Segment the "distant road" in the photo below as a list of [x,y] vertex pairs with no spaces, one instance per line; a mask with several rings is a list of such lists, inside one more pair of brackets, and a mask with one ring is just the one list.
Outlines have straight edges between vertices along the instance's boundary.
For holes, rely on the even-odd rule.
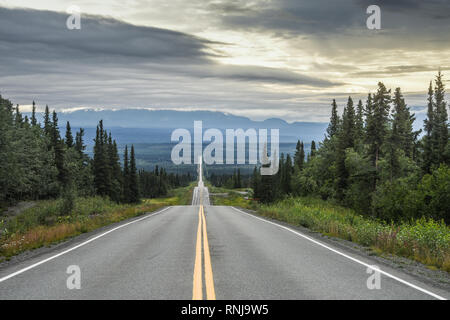
[[[200,185],[194,193],[192,206],[176,206],[110,227],[87,238],[73,241],[63,249],[57,249],[35,258],[0,269],[0,299],[225,299],[426,299],[449,298],[450,293],[430,286],[403,272],[382,266],[380,289],[369,290],[367,286],[367,265],[377,264],[369,257],[355,254],[308,237],[294,230],[246,213],[232,207],[208,206],[207,189]],[[68,290],[66,283],[68,276],[66,269],[72,265],[79,266],[81,273],[81,289]]]

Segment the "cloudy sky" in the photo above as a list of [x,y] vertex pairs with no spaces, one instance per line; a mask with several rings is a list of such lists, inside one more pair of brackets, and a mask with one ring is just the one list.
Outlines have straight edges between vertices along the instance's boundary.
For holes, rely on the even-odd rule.
[[[418,110],[425,105],[427,85],[440,68],[450,78],[450,0],[398,0],[394,1],[356,0],[252,0],[248,1],[228,0],[114,0],[92,1],[40,0],[0,0],[0,94],[27,108],[34,98],[40,108],[46,104],[58,110],[84,108],[153,108],[191,110],[217,110],[259,119],[279,117],[289,121],[328,121],[331,102],[334,97],[342,107],[349,94],[358,99],[374,91],[379,80],[391,88],[402,87],[409,105]],[[369,30],[366,26],[366,9],[372,3],[381,7],[381,30]],[[81,9],[81,30],[67,30],[67,10],[73,4]]]

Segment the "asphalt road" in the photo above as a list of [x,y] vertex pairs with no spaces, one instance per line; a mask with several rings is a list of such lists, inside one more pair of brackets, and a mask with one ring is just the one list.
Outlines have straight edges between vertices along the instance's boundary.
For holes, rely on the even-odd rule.
[[[367,280],[373,274],[367,274],[367,265],[377,264],[370,257],[355,254],[308,237],[294,230],[243,212],[231,207],[209,206],[205,188],[200,187],[195,191],[192,206],[176,206],[110,227],[90,236],[71,241],[69,246],[53,250],[34,258],[0,269],[0,299],[204,299],[208,298],[227,299],[425,299],[450,298],[449,292],[433,287],[401,271],[381,266],[380,289],[368,289]],[[74,274],[67,274],[67,267],[77,265],[80,271],[80,289],[68,289],[67,279]]]

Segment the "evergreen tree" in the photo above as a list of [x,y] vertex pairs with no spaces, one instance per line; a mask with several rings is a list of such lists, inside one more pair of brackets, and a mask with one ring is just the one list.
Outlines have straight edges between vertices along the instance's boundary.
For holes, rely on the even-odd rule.
[[63,142],[61,139],[58,124],[58,119],[56,111],[53,111],[52,116],[52,122],[50,125],[50,130],[51,148],[53,148],[54,154],[55,162],[58,172],[58,179],[62,186],[65,186],[69,179],[68,172],[66,169],[64,162],[64,149]]
[[357,107],[356,113],[355,126],[355,137],[357,141],[362,142],[363,142],[364,132],[364,108],[363,104],[361,100],[359,100]]
[[238,169],[237,172],[237,188],[242,188],[241,172],[239,167]]
[[367,138],[369,145],[369,155],[376,169],[378,167],[378,162],[381,156],[381,148],[386,139],[387,135],[389,120],[389,114],[391,99],[390,90],[387,90],[384,84],[380,82],[378,85],[378,89],[373,98],[373,105],[371,105],[372,112],[368,113],[367,126]]
[[291,183],[293,171],[293,169],[291,157],[289,154],[287,154],[285,163],[284,163],[282,167],[283,169],[283,173],[282,190],[284,194],[289,194],[292,192]]
[[354,147],[355,141],[356,132],[355,113],[353,102],[352,98],[350,96],[348,99],[347,105],[344,111],[342,122],[342,129],[340,132],[339,141],[340,139],[341,148],[345,150],[346,148],[350,148]]
[[70,124],[68,120],[66,126],[65,143],[68,148],[72,148],[74,145],[73,137]]
[[294,157],[295,165],[297,166],[299,170],[303,170],[305,161],[305,157],[304,144],[299,139],[296,146],[296,151]]
[[97,127],[94,148],[93,170],[94,176],[94,182],[97,194],[101,196],[106,196],[110,194],[111,186],[110,168],[107,157],[107,148],[105,136],[105,132],[103,128],[103,122],[101,119]]
[[255,199],[259,199],[261,195],[260,192],[261,192],[260,187],[261,189],[261,178],[260,174],[259,169],[255,166],[252,177],[251,181],[253,192],[253,198]]
[[122,197],[124,202],[129,202],[130,196],[130,174],[129,165],[128,152],[128,148],[126,144],[124,152],[123,169],[123,178]]
[[19,109],[19,105],[17,103],[15,110],[16,110],[14,119],[16,127],[19,128],[21,128],[23,125],[24,121]]
[[108,138],[108,153],[109,167],[111,171],[111,186],[109,194],[110,197],[113,201],[120,202],[121,198],[122,182],[122,178],[121,180],[122,173],[120,165],[120,161],[118,153],[116,141],[112,139],[111,132]]
[[83,155],[83,153],[86,148],[86,147],[84,144],[83,138],[84,136],[84,129],[82,128],[81,127],[77,133],[76,132],[75,145],[75,150],[79,152],[81,156],[82,153]]
[[338,131],[340,121],[337,110],[337,105],[335,99],[333,99],[332,106],[332,112],[329,125],[327,129],[328,138],[332,138]]
[[433,141],[433,151],[435,160],[434,163],[437,166],[442,163],[448,163],[447,154],[446,154],[449,137],[448,128],[448,118],[447,107],[445,99],[445,88],[444,84],[442,80],[442,75],[440,70],[435,80],[434,101],[434,119],[432,139]]
[[49,109],[47,104],[46,106],[44,116],[44,131],[47,136],[50,136],[52,131],[52,127],[50,118],[50,114]]
[[35,102],[33,99],[32,106],[32,111],[31,124],[32,126],[36,126],[37,124],[36,113],[36,109]]
[[130,154],[129,180],[130,196],[129,201],[130,203],[134,203],[139,202],[139,188],[137,172],[135,157],[134,147],[132,144]]
[[316,154],[317,150],[316,149],[316,144],[314,140],[311,143],[310,159],[311,158],[313,158]]
[[426,173],[430,173],[433,162],[433,139],[432,141],[434,119],[434,115],[433,104],[434,106],[433,97],[434,93],[431,80],[428,91],[427,117],[424,122],[425,135],[423,139],[423,161],[422,165],[423,169]]
[[414,115],[410,113],[410,111],[406,104],[402,94],[400,88],[396,88],[394,95],[393,103],[394,111],[393,109],[392,132],[392,141],[394,145],[395,149],[403,150],[403,151],[407,157],[412,157],[415,141],[416,134],[413,130],[413,124],[415,119]]

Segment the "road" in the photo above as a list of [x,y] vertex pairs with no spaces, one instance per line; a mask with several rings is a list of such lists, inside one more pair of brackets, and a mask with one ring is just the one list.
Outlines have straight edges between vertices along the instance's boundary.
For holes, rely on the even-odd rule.
[[[367,280],[372,274],[367,273],[367,265],[377,264],[368,256],[345,251],[305,235],[295,230],[244,212],[232,207],[210,206],[206,189],[200,182],[194,194],[192,206],[175,206],[122,223],[83,238],[71,240],[68,245],[16,264],[0,269],[0,299],[331,299],[425,299],[450,298],[449,292],[431,286],[403,272],[385,266],[381,266],[380,289],[368,289]],[[80,289],[69,289],[67,283],[69,266],[78,266],[80,273]]]

